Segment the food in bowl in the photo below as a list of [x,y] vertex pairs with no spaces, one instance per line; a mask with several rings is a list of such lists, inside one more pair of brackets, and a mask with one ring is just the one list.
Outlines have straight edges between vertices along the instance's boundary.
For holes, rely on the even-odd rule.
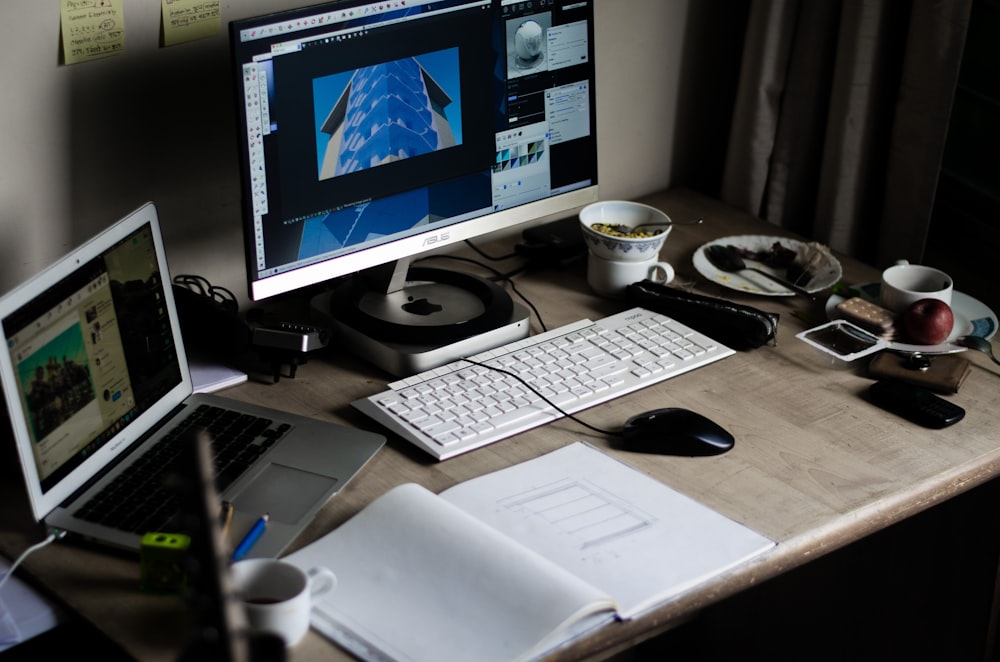
[[619,224],[595,223],[590,226],[598,232],[616,237],[631,238],[647,238],[656,236],[664,232],[666,228],[640,229],[632,229],[629,233],[621,232],[618,228],[623,227]]
[[[602,201],[585,206],[579,213],[580,224],[586,244],[593,255],[603,259],[618,261],[640,261],[658,254],[671,230],[670,218],[660,210],[645,204],[628,201]],[[649,225],[633,233],[622,233],[614,230],[610,232],[604,230],[618,226],[633,228]]]

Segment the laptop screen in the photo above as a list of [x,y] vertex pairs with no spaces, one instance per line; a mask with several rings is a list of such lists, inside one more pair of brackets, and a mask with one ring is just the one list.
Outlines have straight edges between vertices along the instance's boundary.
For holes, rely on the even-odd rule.
[[182,380],[150,223],[146,223],[87,262],[1,320],[43,493],[48,491]]

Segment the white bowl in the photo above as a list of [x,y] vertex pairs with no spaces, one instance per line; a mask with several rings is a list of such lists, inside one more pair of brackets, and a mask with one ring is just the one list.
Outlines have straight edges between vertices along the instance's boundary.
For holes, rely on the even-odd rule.
[[[657,256],[665,240],[672,228],[669,216],[655,208],[644,204],[628,201],[601,201],[586,206],[579,213],[583,235],[591,253],[605,259],[619,261],[642,261]],[[648,237],[635,237],[615,236],[593,229],[594,224],[618,224],[633,228],[639,225],[659,223],[666,225],[664,230]]]

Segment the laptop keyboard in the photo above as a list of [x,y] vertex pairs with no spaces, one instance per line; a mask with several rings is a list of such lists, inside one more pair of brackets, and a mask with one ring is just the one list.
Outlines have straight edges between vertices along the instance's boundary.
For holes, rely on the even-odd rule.
[[180,507],[176,495],[162,483],[175,467],[189,431],[204,427],[211,435],[217,490],[221,492],[241,476],[292,427],[286,423],[274,424],[272,420],[208,405],[199,405],[194,412],[173,428],[160,440],[73,514],[85,520],[138,534],[167,530]]

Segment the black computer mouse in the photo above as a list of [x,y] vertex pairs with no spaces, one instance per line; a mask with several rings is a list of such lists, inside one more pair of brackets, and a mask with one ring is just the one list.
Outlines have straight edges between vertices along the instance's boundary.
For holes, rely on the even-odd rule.
[[680,408],[663,408],[632,416],[625,424],[622,433],[622,449],[630,451],[681,456],[705,456],[721,454],[731,449],[735,442],[734,437],[718,424],[697,412]]

